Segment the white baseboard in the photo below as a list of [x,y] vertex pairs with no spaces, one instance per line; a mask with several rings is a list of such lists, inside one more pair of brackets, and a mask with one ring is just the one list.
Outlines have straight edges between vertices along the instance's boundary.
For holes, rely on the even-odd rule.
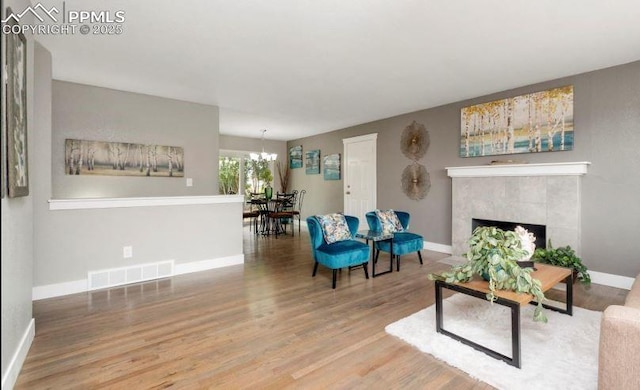
[[88,280],[86,279],[79,280],[54,284],[33,287],[32,292],[32,301],[44,299],[88,291]]
[[635,279],[631,277],[628,277],[605,273],[593,271],[588,271],[591,278],[592,283],[613,287],[630,290]]
[[[89,291],[88,279],[84,279],[74,281],[48,285],[32,287],[32,300],[39,300],[77,293]],[[167,276],[172,276],[218,268],[240,264],[244,264],[244,254],[240,254],[214,259],[198,261],[180,264],[175,264],[173,270],[173,274]]]
[[452,252],[452,246],[448,245],[444,245],[442,244],[425,241],[424,240],[423,248],[425,249],[434,251],[442,253],[451,254]]
[[[591,283],[596,284],[617,288],[630,290],[633,283],[635,279],[633,278],[610,274],[593,271],[587,271],[591,277]],[[559,290],[564,291],[566,290],[565,284],[558,284],[552,288]]]
[[205,260],[175,265],[174,275],[178,275],[207,270],[224,267],[235,265],[244,264],[244,254],[238,254],[240,255],[235,255],[217,259]]
[[13,389],[32,343],[35,335],[35,319],[32,318],[20,341],[19,345],[12,358],[2,379],[2,390]]

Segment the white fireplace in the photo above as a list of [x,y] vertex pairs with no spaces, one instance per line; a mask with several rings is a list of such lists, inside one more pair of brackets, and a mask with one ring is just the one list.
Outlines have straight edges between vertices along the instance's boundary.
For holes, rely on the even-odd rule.
[[455,167],[446,168],[448,176],[452,178],[452,255],[459,256],[468,250],[467,241],[471,234],[472,218],[545,225],[547,238],[551,240],[554,246],[569,245],[581,254],[581,177],[587,173],[589,162],[572,162],[565,163],[494,165]]

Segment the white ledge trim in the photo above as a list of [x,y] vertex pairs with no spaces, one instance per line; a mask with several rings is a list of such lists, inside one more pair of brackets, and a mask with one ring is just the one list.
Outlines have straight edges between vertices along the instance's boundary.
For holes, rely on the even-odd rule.
[[483,177],[506,176],[568,176],[585,175],[590,162],[565,162],[561,163],[516,164],[493,165],[475,166],[449,167],[445,168],[449,177]]
[[244,196],[240,195],[216,195],[212,196],[188,196],[166,197],[125,198],[103,198],[81,199],[53,199],[49,200],[49,210],[67,210],[90,209],[120,208],[135,207],[164,206],[199,205],[213,204],[240,203],[244,203]]

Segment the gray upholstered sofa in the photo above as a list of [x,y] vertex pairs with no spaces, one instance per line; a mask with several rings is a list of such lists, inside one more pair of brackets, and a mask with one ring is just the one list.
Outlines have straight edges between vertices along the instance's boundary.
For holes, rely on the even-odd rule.
[[602,317],[599,348],[599,365],[598,386],[599,390],[636,390],[640,389],[640,276],[639,274],[626,298],[624,306],[612,305],[605,310]]

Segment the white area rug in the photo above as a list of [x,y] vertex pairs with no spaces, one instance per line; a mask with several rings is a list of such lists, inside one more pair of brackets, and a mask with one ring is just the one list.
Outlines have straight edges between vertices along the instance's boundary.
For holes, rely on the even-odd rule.
[[[521,369],[516,368],[461,343],[447,336],[436,333],[435,314],[435,304],[387,326],[385,331],[393,335],[484,382],[499,389],[511,390],[522,389],[597,389],[598,348],[601,313],[573,306],[573,317],[548,310],[544,310],[549,320],[546,324],[533,321],[533,304],[521,308]],[[507,356],[511,356],[511,339],[510,310],[505,307],[462,294],[456,294],[444,300],[444,328],[480,344],[487,346]]]

